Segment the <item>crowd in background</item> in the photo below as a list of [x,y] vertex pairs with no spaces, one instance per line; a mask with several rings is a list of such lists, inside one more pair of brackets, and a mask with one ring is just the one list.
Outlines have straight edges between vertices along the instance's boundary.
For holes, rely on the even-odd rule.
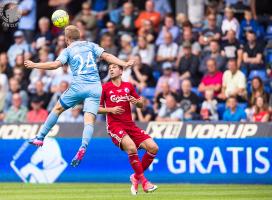
[[[16,28],[1,26],[0,35],[0,121],[7,122],[44,122],[47,116],[60,96],[69,86],[72,76],[68,66],[51,71],[37,69],[29,70],[23,66],[24,60],[29,59],[39,62],[53,61],[65,47],[65,40],[62,30],[52,26],[50,16],[55,9],[66,9],[70,16],[70,21],[80,29],[82,40],[96,42],[108,52],[124,60],[132,58],[136,61],[135,66],[124,70],[122,80],[131,82],[144,98],[144,107],[140,109],[133,108],[133,118],[144,123],[152,120],[164,121],[202,120],[215,121],[219,120],[230,121],[240,121],[263,122],[271,121],[272,105],[271,85],[272,45],[272,31],[271,10],[272,2],[264,0],[257,1],[253,0],[184,0],[180,1],[160,0],[95,0],[91,1],[55,0],[44,1],[38,0],[20,0],[16,8],[20,11],[21,17]],[[82,106],[79,105],[64,112],[58,122],[83,122]],[[109,81],[108,64],[103,61],[98,61],[98,68],[102,83]],[[180,12],[179,7],[182,2],[188,12]],[[98,120],[104,120],[99,115]],[[11,8],[15,4],[8,4]]]

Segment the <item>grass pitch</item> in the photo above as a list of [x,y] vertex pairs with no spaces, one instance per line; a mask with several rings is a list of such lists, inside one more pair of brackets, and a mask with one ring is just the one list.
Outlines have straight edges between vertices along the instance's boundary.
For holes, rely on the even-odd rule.
[[93,183],[79,184],[74,183],[60,184],[43,184],[39,185],[29,184],[7,183],[0,183],[0,200],[128,200],[132,199],[139,200],[203,200],[272,200],[272,185],[201,185],[179,184],[159,184],[159,189],[153,193],[147,194],[140,190],[138,196],[130,196],[130,184],[97,184]]

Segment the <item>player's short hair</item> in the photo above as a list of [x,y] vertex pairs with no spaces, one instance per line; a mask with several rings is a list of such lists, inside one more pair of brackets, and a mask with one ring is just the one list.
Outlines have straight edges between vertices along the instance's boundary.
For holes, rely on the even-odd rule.
[[73,40],[79,40],[80,38],[80,33],[79,29],[75,26],[74,25],[70,25],[66,27],[65,30],[65,35],[68,39]]
[[110,64],[109,67],[112,65],[114,65],[118,67],[119,69],[123,71],[123,67],[119,65],[114,64]]

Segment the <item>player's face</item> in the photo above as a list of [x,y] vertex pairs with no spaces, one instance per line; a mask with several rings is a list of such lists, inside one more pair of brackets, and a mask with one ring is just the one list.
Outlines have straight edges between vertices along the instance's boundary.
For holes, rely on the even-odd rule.
[[121,77],[122,73],[122,71],[117,65],[113,65],[113,64],[109,66],[109,70],[110,78],[112,79],[116,78]]

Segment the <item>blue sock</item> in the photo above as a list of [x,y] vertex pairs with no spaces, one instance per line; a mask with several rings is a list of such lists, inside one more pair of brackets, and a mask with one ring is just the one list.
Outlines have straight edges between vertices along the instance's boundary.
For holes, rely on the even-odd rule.
[[81,148],[87,148],[88,145],[91,138],[93,134],[94,129],[93,125],[89,124],[88,124],[84,126],[83,134],[82,135],[82,141]]
[[44,124],[42,128],[39,132],[37,136],[40,139],[44,139],[45,137],[51,129],[57,122],[59,116],[54,112],[52,112],[48,115],[47,119]]

